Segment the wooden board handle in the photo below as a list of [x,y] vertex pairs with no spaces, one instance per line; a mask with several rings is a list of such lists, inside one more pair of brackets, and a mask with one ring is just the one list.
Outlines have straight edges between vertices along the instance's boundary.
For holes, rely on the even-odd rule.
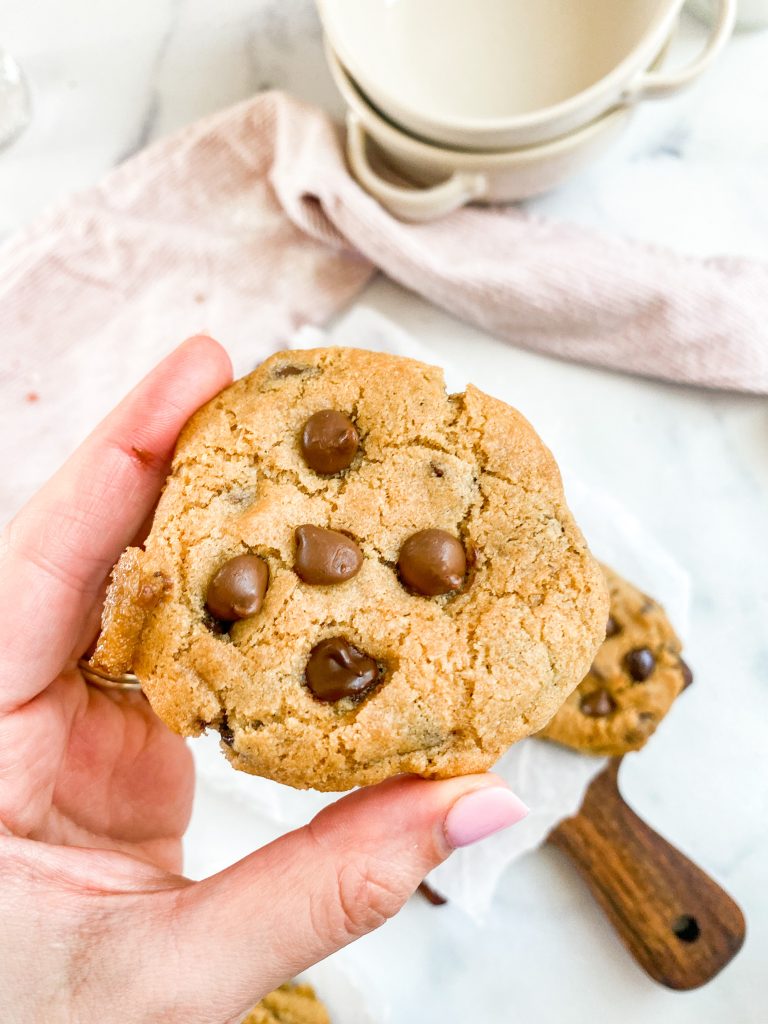
[[619,758],[614,758],[590,785],[578,814],[560,823],[547,840],[570,857],[634,958],[654,980],[672,989],[687,990],[701,986],[717,975],[739,951],[745,938],[745,921],[739,906],[708,875],[643,822],[625,803],[618,789]]

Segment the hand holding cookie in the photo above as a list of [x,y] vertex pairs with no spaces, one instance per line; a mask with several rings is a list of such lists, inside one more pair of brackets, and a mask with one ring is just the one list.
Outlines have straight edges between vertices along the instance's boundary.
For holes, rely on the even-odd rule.
[[[142,694],[101,690],[86,683],[76,665],[96,632],[109,570],[138,533],[158,498],[179,433],[190,415],[229,383],[231,370],[225,352],[208,338],[195,338],[184,344],[131,393],[5,530],[0,551],[0,869],[5,880],[0,925],[0,1017],[6,1021],[48,1020],[67,993],[66,1013],[81,1024],[119,1019],[130,1005],[131,1019],[176,1022],[238,1020],[258,999],[304,967],[375,927],[397,911],[426,873],[455,849],[520,820],[526,808],[495,776],[474,775],[438,782],[403,777],[360,791],[333,805],[309,824],[205,881],[193,882],[181,876],[181,838],[189,820],[193,790],[192,760],[182,738],[166,728]],[[262,610],[282,599],[267,553],[231,549],[229,558],[205,556],[196,612],[211,644],[259,619]],[[313,638],[314,703],[330,709],[337,700],[355,701],[379,680],[379,661],[355,643],[357,636]],[[346,540],[309,535],[305,561],[308,574],[341,574],[349,587],[357,556]],[[349,430],[323,424],[308,439],[308,450],[324,449],[317,478],[357,454]],[[132,594],[132,615],[141,623],[165,601],[165,580],[151,573]],[[308,580],[299,584],[311,595],[330,585]],[[210,495],[194,487],[200,516]],[[231,488],[226,495],[234,508],[244,500]],[[303,525],[316,522],[297,516],[290,532]],[[181,664],[173,685],[184,687]]]

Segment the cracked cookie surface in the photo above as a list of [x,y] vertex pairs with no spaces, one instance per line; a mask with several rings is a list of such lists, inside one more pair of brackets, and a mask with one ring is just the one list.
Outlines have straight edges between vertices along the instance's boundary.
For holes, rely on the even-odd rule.
[[681,644],[662,607],[612,570],[602,566],[609,585],[611,603],[606,636],[587,675],[539,735],[586,753],[616,756],[641,748],[651,736],[679,694],[692,681],[690,671],[681,657]]
[[[403,772],[440,777],[485,770],[514,742],[542,728],[587,670],[603,635],[608,608],[605,581],[565,503],[559,473],[550,453],[521,414],[470,386],[460,395],[447,396],[440,369],[394,356],[349,348],[279,353],[205,405],[184,428],[144,551],[130,548],[115,567],[94,662],[111,672],[133,669],[157,713],[175,730],[192,736],[209,727],[219,729],[225,754],[235,767],[304,789],[343,790]],[[466,552],[466,575],[451,577],[451,591],[428,597],[404,585],[397,562],[407,538],[437,529],[458,539]],[[230,624],[216,621],[206,607],[207,588],[224,563],[241,555],[257,556],[267,564],[269,579],[258,612]],[[297,527],[308,525],[350,536],[363,554],[355,576],[327,585],[308,584],[295,572]],[[305,671],[312,650],[338,637],[370,665],[371,688],[357,699],[320,700],[308,689]],[[302,431],[309,418],[328,408],[349,416],[360,439],[345,468],[332,475],[312,470],[302,449]]]

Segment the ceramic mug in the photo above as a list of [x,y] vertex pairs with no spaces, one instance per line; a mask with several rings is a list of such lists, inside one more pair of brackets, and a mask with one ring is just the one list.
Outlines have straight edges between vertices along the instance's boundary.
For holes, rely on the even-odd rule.
[[632,105],[643,99],[669,95],[689,84],[712,62],[732,31],[737,0],[717,0],[718,8],[705,49],[689,66],[672,72],[647,70],[677,21],[683,0],[471,0],[317,0],[322,22],[331,46],[364,95],[387,117],[409,133],[439,145],[478,150],[505,150],[550,140],[583,126],[618,105]]
[[[622,107],[606,114],[580,129],[550,142],[503,152],[480,153],[435,146],[407,134],[383,118],[360,92],[331,49],[327,46],[327,58],[334,79],[347,105],[347,158],[355,179],[387,209],[402,220],[431,221],[471,202],[512,202],[550,190],[572,175],[602,152],[627,123],[632,113],[631,108]],[[401,185],[391,180],[391,171],[413,185]],[[663,51],[655,62],[658,66],[663,59]]]
[[[737,0],[736,28],[747,30],[759,30],[768,27],[768,0]],[[689,7],[691,11],[710,23],[713,17],[717,16],[716,0],[689,0]]]
[[[581,129],[551,142],[504,152],[483,153],[457,150],[431,145],[406,134],[384,119],[367,102],[335,58],[329,57],[334,77],[347,104],[347,158],[354,176],[383,206],[402,219],[416,221],[432,220],[470,202],[512,202],[552,189],[598,155],[627,123],[631,112],[625,108],[607,114]],[[387,169],[417,186],[398,185],[387,177]],[[371,141],[376,149],[372,161],[370,148]]]

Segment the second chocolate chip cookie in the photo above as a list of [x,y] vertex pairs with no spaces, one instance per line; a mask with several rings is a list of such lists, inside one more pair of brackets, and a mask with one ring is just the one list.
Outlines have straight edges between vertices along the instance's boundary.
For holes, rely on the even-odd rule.
[[605,638],[588,673],[539,735],[586,753],[617,756],[642,747],[654,732],[678,695],[692,680],[690,670],[682,658],[680,641],[661,606],[609,568],[603,567],[610,589],[611,603]]

